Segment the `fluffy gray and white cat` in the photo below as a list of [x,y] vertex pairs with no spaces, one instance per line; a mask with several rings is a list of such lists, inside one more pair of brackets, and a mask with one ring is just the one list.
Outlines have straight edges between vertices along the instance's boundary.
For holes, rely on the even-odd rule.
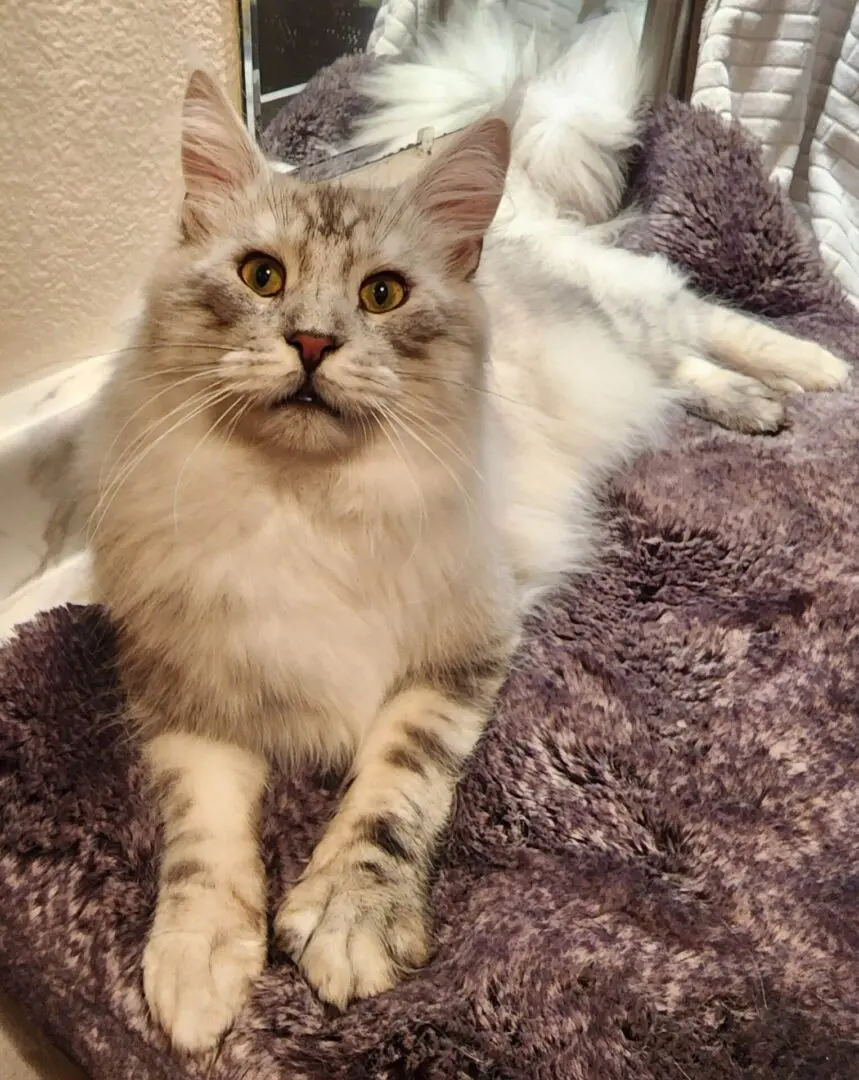
[[[338,811],[274,920],[278,940],[322,998],[338,1005],[388,989],[431,954],[428,877],[462,767],[480,737],[519,633],[523,612],[565,573],[586,566],[596,494],[600,479],[656,434],[672,402],[684,397],[724,423],[766,431],[780,420],[779,389],[831,389],[847,372],[835,356],[695,297],[666,263],[613,250],[582,225],[560,219],[559,198],[586,218],[609,214],[620,190],[619,145],[601,146],[601,125],[565,130],[584,156],[566,154],[567,184],[554,166],[570,145],[526,143],[536,104],[526,98],[513,129],[513,168],[504,196],[511,137],[502,119],[479,119],[400,190],[306,184],[270,170],[219,88],[199,70],[187,86],[182,141],[185,193],[179,232],[152,275],[138,333],[104,393],[86,452],[98,488],[90,535],[97,581],[119,631],[121,675],[163,808],[164,840],[159,899],[144,958],[144,988],[150,1008],[178,1049],[201,1052],[214,1046],[235,1018],[266,958],[266,889],[256,823],[269,769],[310,761],[343,766],[349,773]],[[627,94],[626,144],[634,137],[635,94]]]

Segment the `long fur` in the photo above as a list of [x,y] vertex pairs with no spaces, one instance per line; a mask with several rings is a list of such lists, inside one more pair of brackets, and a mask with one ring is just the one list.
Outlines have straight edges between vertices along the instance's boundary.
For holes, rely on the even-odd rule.
[[622,11],[584,23],[572,44],[564,51],[552,50],[517,25],[502,5],[478,6],[460,4],[441,28],[421,42],[407,61],[387,63],[366,77],[362,88],[376,104],[375,111],[361,120],[351,146],[382,145],[394,150],[414,141],[420,128],[430,127],[438,134],[451,132],[492,113],[505,116],[511,124],[512,166],[523,170],[533,186],[568,213],[575,213],[588,223],[604,222],[616,211],[624,190],[623,156],[636,143],[636,115],[641,104],[644,75],[633,20]]
[[[275,917],[275,934],[321,998],[338,1006],[382,992],[429,957],[431,942],[428,882],[462,768],[483,730],[527,609],[567,572],[584,570],[595,547],[599,483],[665,424],[668,403],[682,396],[722,423],[749,431],[772,430],[782,415],[777,389],[834,387],[847,369],[828,353],[696,298],[669,264],[606,247],[583,221],[601,220],[617,201],[628,127],[579,122],[573,105],[552,106],[553,79],[568,86],[576,66],[569,57],[522,86],[514,123],[512,175],[508,128],[497,116],[478,121],[400,190],[303,184],[269,169],[216,84],[199,73],[191,79],[185,109],[181,230],[154,270],[137,336],[105,391],[86,453],[96,494],[90,541],[98,583],[118,630],[121,675],[161,805],[165,833],[159,897],[143,961],[143,984],[151,1012],[183,1051],[212,1051],[237,1015],[267,955],[267,887],[255,831],[271,758],[347,766],[351,780],[323,838]],[[328,343],[312,366],[303,341]]]

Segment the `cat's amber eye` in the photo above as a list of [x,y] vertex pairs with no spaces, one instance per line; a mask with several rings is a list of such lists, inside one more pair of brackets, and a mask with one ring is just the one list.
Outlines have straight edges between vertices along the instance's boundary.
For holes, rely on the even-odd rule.
[[381,273],[373,276],[364,281],[359,292],[360,303],[364,310],[373,314],[383,314],[394,310],[404,304],[408,297],[408,293],[405,283],[398,275],[387,273]]
[[281,263],[272,257],[260,254],[254,254],[245,259],[239,268],[239,275],[246,286],[262,297],[272,297],[281,293],[285,285],[285,271]]

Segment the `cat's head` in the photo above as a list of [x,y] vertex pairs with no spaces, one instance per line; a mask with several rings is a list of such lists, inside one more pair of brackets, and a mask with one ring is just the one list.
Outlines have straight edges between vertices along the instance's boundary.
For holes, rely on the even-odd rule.
[[464,417],[478,407],[472,387],[479,386],[486,347],[485,314],[473,279],[484,238],[501,198],[509,152],[508,132],[502,120],[490,119],[474,125],[431,162],[416,179],[399,188],[365,189],[332,182],[309,185],[272,169],[249,138],[233,108],[210,76],[198,71],[190,79],[183,112],[182,159],[185,187],[180,237],[154,273],[147,304],[148,360],[190,400],[207,401],[223,432],[234,431],[272,447],[312,454],[341,454],[383,433],[397,439],[404,424],[415,430]]

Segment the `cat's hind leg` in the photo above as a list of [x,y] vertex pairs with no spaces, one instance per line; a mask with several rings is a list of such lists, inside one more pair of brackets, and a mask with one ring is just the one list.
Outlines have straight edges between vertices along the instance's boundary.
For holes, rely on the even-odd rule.
[[704,344],[708,353],[719,365],[759,381],[774,390],[788,393],[802,391],[829,391],[839,388],[846,380],[851,369],[847,363],[816,343],[791,336],[748,315],[701,299],[699,304],[706,305],[704,328]]
[[842,385],[849,375],[849,365],[819,345],[787,334],[748,315],[695,297],[700,316],[697,350],[681,356],[672,373],[671,382],[682,392],[687,410],[730,429],[752,434],[776,432],[785,425],[785,412],[781,395],[809,391],[830,391]]
[[682,395],[685,408],[692,413],[729,429],[750,434],[775,433],[785,425],[785,410],[780,393],[754,378],[719,366],[702,356],[691,353],[678,361],[671,380]]

